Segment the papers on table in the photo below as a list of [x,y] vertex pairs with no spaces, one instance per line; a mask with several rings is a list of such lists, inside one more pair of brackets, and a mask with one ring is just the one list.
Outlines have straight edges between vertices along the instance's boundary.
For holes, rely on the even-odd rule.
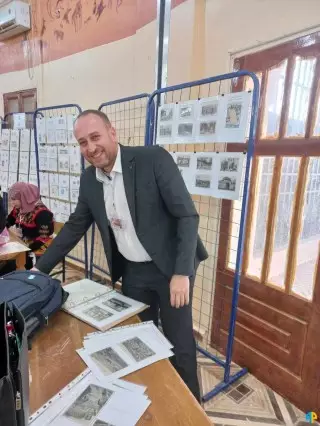
[[33,415],[29,418],[29,425],[36,426],[73,426],[77,425],[90,426],[134,426],[139,420],[151,402],[144,393],[147,388],[127,382],[123,380],[117,380],[112,383],[108,383],[101,378],[97,379],[90,371],[86,370],[83,374],[79,376],[58,394],[49,401]]
[[135,315],[141,312],[147,308],[145,304],[124,296],[118,292],[88,279],[86,279],[67,285],[63,288],[70,294],[67,301],[62,308],[72,315],[100,330],[106,330]]
[[4,246],[0,246],[0,255],[6,255],[16,253],[25,252],[30,250],[29,248],[22,244],[18,242],[7,242],[9,243],[2,245]]
[[120,378],[160,360],[168,358],[173,355],[172,346],[152,322],[150,322],[124,327],[120,327],[104,333],[95,333],[91,334],[84,339],[84,347],[76,351],[81,357],[96,377],[103,377],[107,382]]

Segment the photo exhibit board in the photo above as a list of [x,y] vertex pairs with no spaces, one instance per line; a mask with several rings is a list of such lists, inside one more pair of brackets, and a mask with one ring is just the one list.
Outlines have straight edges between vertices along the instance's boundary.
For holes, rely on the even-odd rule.
[[0,136],[1,149],[0,152],[0,184],[3,191],[7,193],[11,186],[17,182],[28,182],[37,185],[37,174],[36,159],[34,139],[34,134],[32,130],[21,127],[24,122],[22,115],[18,120],[17,128],[13,129],[3,129]]
[[220,152],[216,153],[206,152],[171,152],[173,159],[177,165],[183,178],[189,192],[194,195],[200,195],[233,200],[238,200],[240,196],[240,190],[243,173],[244,162],[246,157],[246,153],[236,153]]
[[209,143],[244,143],[247,141],[250,116],[252,97],[251,91],[242,91],[223,95],[215,96],[182,102],[163,104],[158,108],[157,125],[156,143],[162,145],[168,144]]
[[78,200],[80,181],[80,176],[82,168],[80,149],[73,133],[73,124],[78,114],[74,112],[70,113],[66,111],[60,112],[53,109],[43,117],[37,118],[37,140],[39,163],[40,187],[41,196],[46,202],[47,207],[52,211],[56,222],[65,223],[73,211]]

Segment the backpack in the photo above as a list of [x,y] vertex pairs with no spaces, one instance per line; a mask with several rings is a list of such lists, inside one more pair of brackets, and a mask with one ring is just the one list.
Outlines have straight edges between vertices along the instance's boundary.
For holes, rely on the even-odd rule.
[[69,294],[63,290],[60,281],[38,271],[16,271],[0,277],[0,304],[5,301],[10,307],[14,304],[19,310],[24,317],[28,339],[30,340],[36,331],[48,324],[49,317],[60,309],[67,299]]

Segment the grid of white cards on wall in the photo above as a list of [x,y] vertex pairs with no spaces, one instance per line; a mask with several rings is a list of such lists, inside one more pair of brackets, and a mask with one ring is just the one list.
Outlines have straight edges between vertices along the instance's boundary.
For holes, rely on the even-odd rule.
[[29,182],[37,185],[37,171],[34,138],[34,134],[32,129],[2,129],[0,140],[1,144],[0,155],[0,185],[3,192],[8,192],[11,186],[17,182]]
[[80,176],[82,170],[81,161],[80,149],[73,133],[73,124],[79,112],[74,108],[59,108],[46,111],[44,111],[43,117],[36,117],[38,154],[39,164],[39,175],[41,198],[45,205],[53,212],[55,221],[59,223],[65,223],[68,219],[70,215],[75,209],[79,194]]

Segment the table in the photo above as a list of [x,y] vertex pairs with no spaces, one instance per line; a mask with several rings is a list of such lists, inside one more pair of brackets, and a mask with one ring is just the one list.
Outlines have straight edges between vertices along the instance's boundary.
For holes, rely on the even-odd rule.
[[[26,257],[26,251],[24,250],[25,251],[20,251],[13,253],[1,255],[0,253],[0,261],[16,260],[16,266],[17,270],[23,270],[25,269]],[[22,240],[9,230],[10,238],[10,242],[17,242],[21,244],[26,247]]]
[[[36,335],[32,343],[32,349],[29,355],[29,360],[31,377],[30,394],[30,414],[33,413],[78,375],[85,370],[86,366],[75,350],[81,347],[83,336],[95,330],[92,327],[61,311],[54,315],[48,326]],[[143,369],[128,375],[126,379],[135,383],[148,386],[147,393],[152,403],[139,422],[139,426],[153,425],[162,426],[194,426],[211,425],[210,420],[195,399],[168,360],[162,360]],[[139,318],[135,317],[124,323],[137,323]]]

